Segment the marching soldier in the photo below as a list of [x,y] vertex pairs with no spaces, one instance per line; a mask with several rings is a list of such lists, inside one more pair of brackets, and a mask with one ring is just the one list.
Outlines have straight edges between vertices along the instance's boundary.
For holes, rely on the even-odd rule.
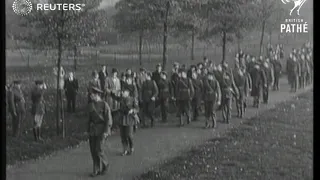
[[288,59],[287,64],[287,69],[289,82],[291,86],[291,92],[296,92],[298,87],[299,71],[299,65],[295,56],[292,56],[290,53],[290,57],[292,57],[292,59],[290,58]]
[[135,115],[137,112],[138,104],[134,101],[136,101],[134,97],[130,96],[130,93],[128,89],[124,88],[120,96],[113,94],[112,95],[116,100],[120,102],[120,131],[121,140],[123,147],[123,156],[127,155],[131,155],[134,151],[133,140],[133,128],[136,123],[136,120]]
[[299,78],[299,82],[300,88],[305,88],[306,84],[307,67],[307,64],[305,59],[305,55],[303,54],[301,54],[299,61],[300,66],[301,70],[300,76]]
[[99,76],[97,72],[98,71],[93,71],[92,73],[92,77],[93,79],[89,81],[88,90],[88,103],[92,102],[91,101],[92,88],[94,87],[98,89],[101,89],[101,85],[99,80]]
[[270,62],[273,64],[274,70],[274,77],[273,90],[278,91],[279,89],[279,81],[281,74],[282,69],[282,65],[277,56],[275,56],[273,60]]
[[213,73],[209,73],[208,76],[208,77],[203,83],[203,87],[205,108],[205,113],[206,121],[205,128],[209,128],[210,126],[210,120],[212,120],[212,128],[215,128],[217,124],[216,119],[216,113],[215,111],[217,107],[221,104],[221,91],[219,83],[214,77]]
[[177,85],[177,91],[176,98],[178,102],[179,106],[179,110],[180,126],[183,126],[184,124],[183,115],[186,114],[188,119],[187,121],[188,125],[191,121],[190,108],[190,101],[191,101],[194,94],[194,91],[193,86],[191,80],[187,78],[187,75],[184,69],[180,69],[181,77]]
[[12,86],[8,94],[9,103],[8,101],[9,109],[9,111],[12,117],[12,124],[13,136],[15,137],[19,137],[21,133],[21,124],[23,121],[25,117],[26,111],[26,104],[25,99],[23,93],[21,89],[21,81],[14,81]]
[[239,68],[234,74],[234,78],[235,84],[239,92],[239,95],[237,99],[236,100],[237,113],[237,117],[242,118],[244,114],[246,106],[245,104],[246,98],[248,95],[250,88],[249,81],[248,79],[242,70]]
[[78,86],[78,81],[74,76],[73,72],[70,72],[69,75],[68,79],[65,80],[65,82],[64,87],[67,100],[67,108],[68,112],[75,112],[76,106],[76,96],[78,91],[79,85]]
[[[159,93],[158,88],[155,81],[151,79],[151,73],[147,73],[146,76],[146,80],[143,84],[142,86],[141,95],[143,106],[143,113],[142,124],[145,128],[146,125],[145,118],[146,115],[151,121],[151,127],[155,126],[154,125],[154,118],[153,113],[154,115],[155,104],[156,98],[157,98]],[[160,83],[160,80],[159,81]]]
[[169,103],[170,93],[171,95],[173,90],[172,88],[169,81],[167,79],[167,73],[163,71],[161,73],[161,78],[159,81],[159,99],[161,112],[162,122],[166,123],[167,121],[167,116]]
[[42,141],[41,134],[41,124],[42,126],[43,117],[46,111],[45,103],[43,95],[45,90],[46,88],[47,90],[46,84],[42,81],[35,81],[36,86],[34,88],[31,93],[32,106],[31,113],[33,115],[34,119],[34,125],[33,132],[35,140],[36,141],[40,140],[41,141]]
[[201,79],[197,76],[197,72],[194,71],[192,74],[192,78],[191,78],[194,91],[194,95],[191,103],[192,107],[193,120],[196,121],[197,121],[197,117],[198,118],[201,106],[201,102],[203,94],[203,83],[202,79]]
[[89,141],[90,149],[93,161],[93,172],[90,177],[94,177],[98,175],[102,175],[109,169],[109,164],[107,159],[101,147],[103,140],[107,138],[111,133],[112,122],[113,124],[111,112],[109,105],[102,99],[100,94],[103,94],[103,91],[95,87],[91,87],[91,101],[89,105],[89,116],[88,127],[87,131],[89,136]]
[[233,76],[229,73],[227,71],[223,71],[221,84],[220,84],[222,96],[222,100],[221,105],[224,122],[229,123],[230,118],[231,119],[232,101],[232,97],[235,96],[237,100],[238,93],[234,84]]
[[271,69],[268,63],[266,62],[264,62],[261,68],[261,73],[265,74],[261,77],[265,77],[267,78],[263,78],[263,83],[266,85],[262,87],[263,98],[263,102],[266,104],[268,103],[269,93],[269,87],[272,81]]

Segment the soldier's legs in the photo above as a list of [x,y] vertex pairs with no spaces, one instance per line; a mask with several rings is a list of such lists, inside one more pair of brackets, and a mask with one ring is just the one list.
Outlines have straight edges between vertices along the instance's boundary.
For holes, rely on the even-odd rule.
[[[211,114],[212,124],[212,128],[216,128],[217,125],[216,114],[214,109],[213,108]],[[214,105],[213,106],[214,108]]]
[[269,87],[268,89],[268,87],[264,87],[263,90],[263,101],[264,103],[268,103]]
[[93,173],[97,173],[99,170],[99,158],[96,152],[96,148],[97,138],[96,136],[90,136],[89,138],[89,142],[90,150],[93,162]]
[[101,147],[103,143],[103,137],[101,136],[96,136],[96,141],[95,148],[97,157],[97,161],[99,165],[99,167],[98,171],[103,172],[108,169],[105,168],[107,168],[108,162],[107,158],[104,152]]
[[178,108],[179,106],[178,110],[179,116],[180,126],[183,126],[184,124],[183,115],[185,112],[184,108],[185,109],[184,101],[183,100],[179,100],[178,103]]
[[72,106],[71,108],[72,104],[71,96],[69,95],[66,96],[67,104],[67,112],[71,112]]
[[187,123],[189,124],[191,121],[191,101],[189,100],[188,99],[185,103],[185,111],[187,118]]
[[154,115],[155,107],[155,103],[156,102],[152,101],[148,103],[145,103],[148,105],[147,110],[147,116],[150,118],[151,122],[151,127],[155,126],[154,125]]
[[198,98],[194,98],[192,101],[192,108],[193,120],[196,121],[197,121],[198,115],[199,117],[199,113],[201,106],[201,100]]
[[237,113],[237,117],[240,117],[241,113],[241,100],[239,99],[237,99],[236,102]]
[[213,108],[213,101],[207,101],[203,102],[206,104],[204,104],[205,108],[205,117],[206,119],[205,128],[209,128],[210,126],[210,119]]
[[37,114],[36,113],[34,121],[34,125],[35,137],[36,135],[35,140],[42,140],[41,135],[41,127],[43,119],[43,116],[45,115],[41,115]]
[[298,88],[299,80],[299,76],[295,75],[294,78],[294,87],[293,91],[296,92]]
[[74,94],[71,99],[71,108],[72,112],[75,112],[76,106],[76,94]]
[[279,76],[281,76],[277,73],[276,75],[275,73],[275,78],[273,88],[273,90],[279,90]]
[[168,106],[168,99],[160,99],[160,104],[161,112],[162,120],[163,122],[167,122],[167,118],[168,108],[169,104]]
[[126,133],[126,126],[122,126],[121,124],[120,129],[120,134],[121,140],[123,147],[123,155],[126,155],[128,152],[128,139]]
[[130,149],[129,153],[131,153],[129,154],[133,153],[134,149],[133,138],[133,126],[126,126],[126,134],[128,141],[128,145]]
[[230,98],[228,98],[227,101],[227,121],[229,124],[229,121],[231,118],[232,102],[232,99]]

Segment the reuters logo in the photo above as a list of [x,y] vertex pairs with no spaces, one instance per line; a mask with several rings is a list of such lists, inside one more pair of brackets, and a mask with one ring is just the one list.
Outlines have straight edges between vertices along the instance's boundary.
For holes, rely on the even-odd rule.
[[24,16],[28,14],[32,11],[32,3],[28,0],[15,0],[12,6],[13,7],[13,11],[18,15],[20,15]]

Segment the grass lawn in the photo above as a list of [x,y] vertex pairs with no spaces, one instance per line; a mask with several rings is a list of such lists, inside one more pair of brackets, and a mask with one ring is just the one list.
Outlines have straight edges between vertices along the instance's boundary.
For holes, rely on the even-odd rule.
[[189,180],[193,179],[202,180],[211,180],[215,179],[222,180],[230,180],[279,179],[285,180],[302,179],[308,180],[313,178],[313,92],[308,92],[292,100],[276,105],[275,108],[265,112],[243,124],[237,129],[233,129],[224,137],[216,138],[200,146],[196,147],[192,150],[161,165],[147,172],[136,178],[140,180]]

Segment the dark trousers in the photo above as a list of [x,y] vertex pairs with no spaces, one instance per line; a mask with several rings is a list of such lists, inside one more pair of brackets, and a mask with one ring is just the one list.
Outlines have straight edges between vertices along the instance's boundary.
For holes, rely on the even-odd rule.
[[201,103],[201,98],[196,97],[195,99],[194,97],[191,103],[193,115],[193,120],[196,121],[200,113]]
[[115,128],[116,130],[119,125],[119,111],[112,111],[111,113],[113,121],[112,127],[113,131]]
[[279,83],[280,73],[275,73],[274,78],[273,90],[279,90]]
[[301,74],[299,78],[299,88],[305,88],[306,84],[306,73],[301,73]]
[[106,156],[101,147],[103,142],[103,137],[101,136],[90,136],[89,139],[90,150],[93,161],[93,172],[101,171],[102,169],[106,168],[107,163],[108,165],[108,161],[106,157]]
[[167,98],[161,98],[159,99],[161,112],[162,120],[163,122],[167,122],[167,118],[169,103],[169,99]]
[[245,110],[245,101],[244,92],[240,92],[239,95],[240,93],[239,97],[236,101],[236,105],[238,116],[239,117],[241,117],[239,118],[243,117]]
[[69,112],[73,111],[71,112],[75,112],[75,108],[76,104],[75,106],[76,98],[76,94],[71,94],[66,96],[67,100],[67,111]]
[[120,128],[120,134],[121,140],[123,147],[124,151],[127,150],[128,150],[128,148],[132,149],[133,147],[133,126],[125,126],[121,125],[119,126]]
[[213,125],[214,125],[216,120],[216,116],[215,107],[216,109],[214,101],[205,101],[204,104],[205,110],[206,124],[208,124],[211,118]]
[[269,86],[265,87],[263,87],[263,101],[264,103],[268,103],[269,93]]
[[141,122],[142,120],[142,125],[146,125],[146,120],[145,122],[146,118],[145,119],[146,115],[151,121],[151,126],[155,125],[154,124],[154,116],[155,102],[153,101],[145,102],[144,100],[143,105],[143,110],[142,117]]
[[290,77],[291,81],[291,91],[296,92],[298,87],[299,82],[299,78],[298,75],[291,75],[291,79]]
[[232,97],[224,97],[222,101],[222,113],[224,121],[228,123],[231,118],[232,102]]
[[190,104],[190,100],[180,100],[178,101],[179,103],[179,111],[180,125],[183,125],[184,124],[183,115],[186,115],[187,116],[188,124],[191,120]]
[[12,126],[13,136],[15,137],[19,137],[21,134],[21,123],[22,123],[25,116],[25,112],[17,112],[17,113],[16,117],[13,113],[11,113],[12,119]]

